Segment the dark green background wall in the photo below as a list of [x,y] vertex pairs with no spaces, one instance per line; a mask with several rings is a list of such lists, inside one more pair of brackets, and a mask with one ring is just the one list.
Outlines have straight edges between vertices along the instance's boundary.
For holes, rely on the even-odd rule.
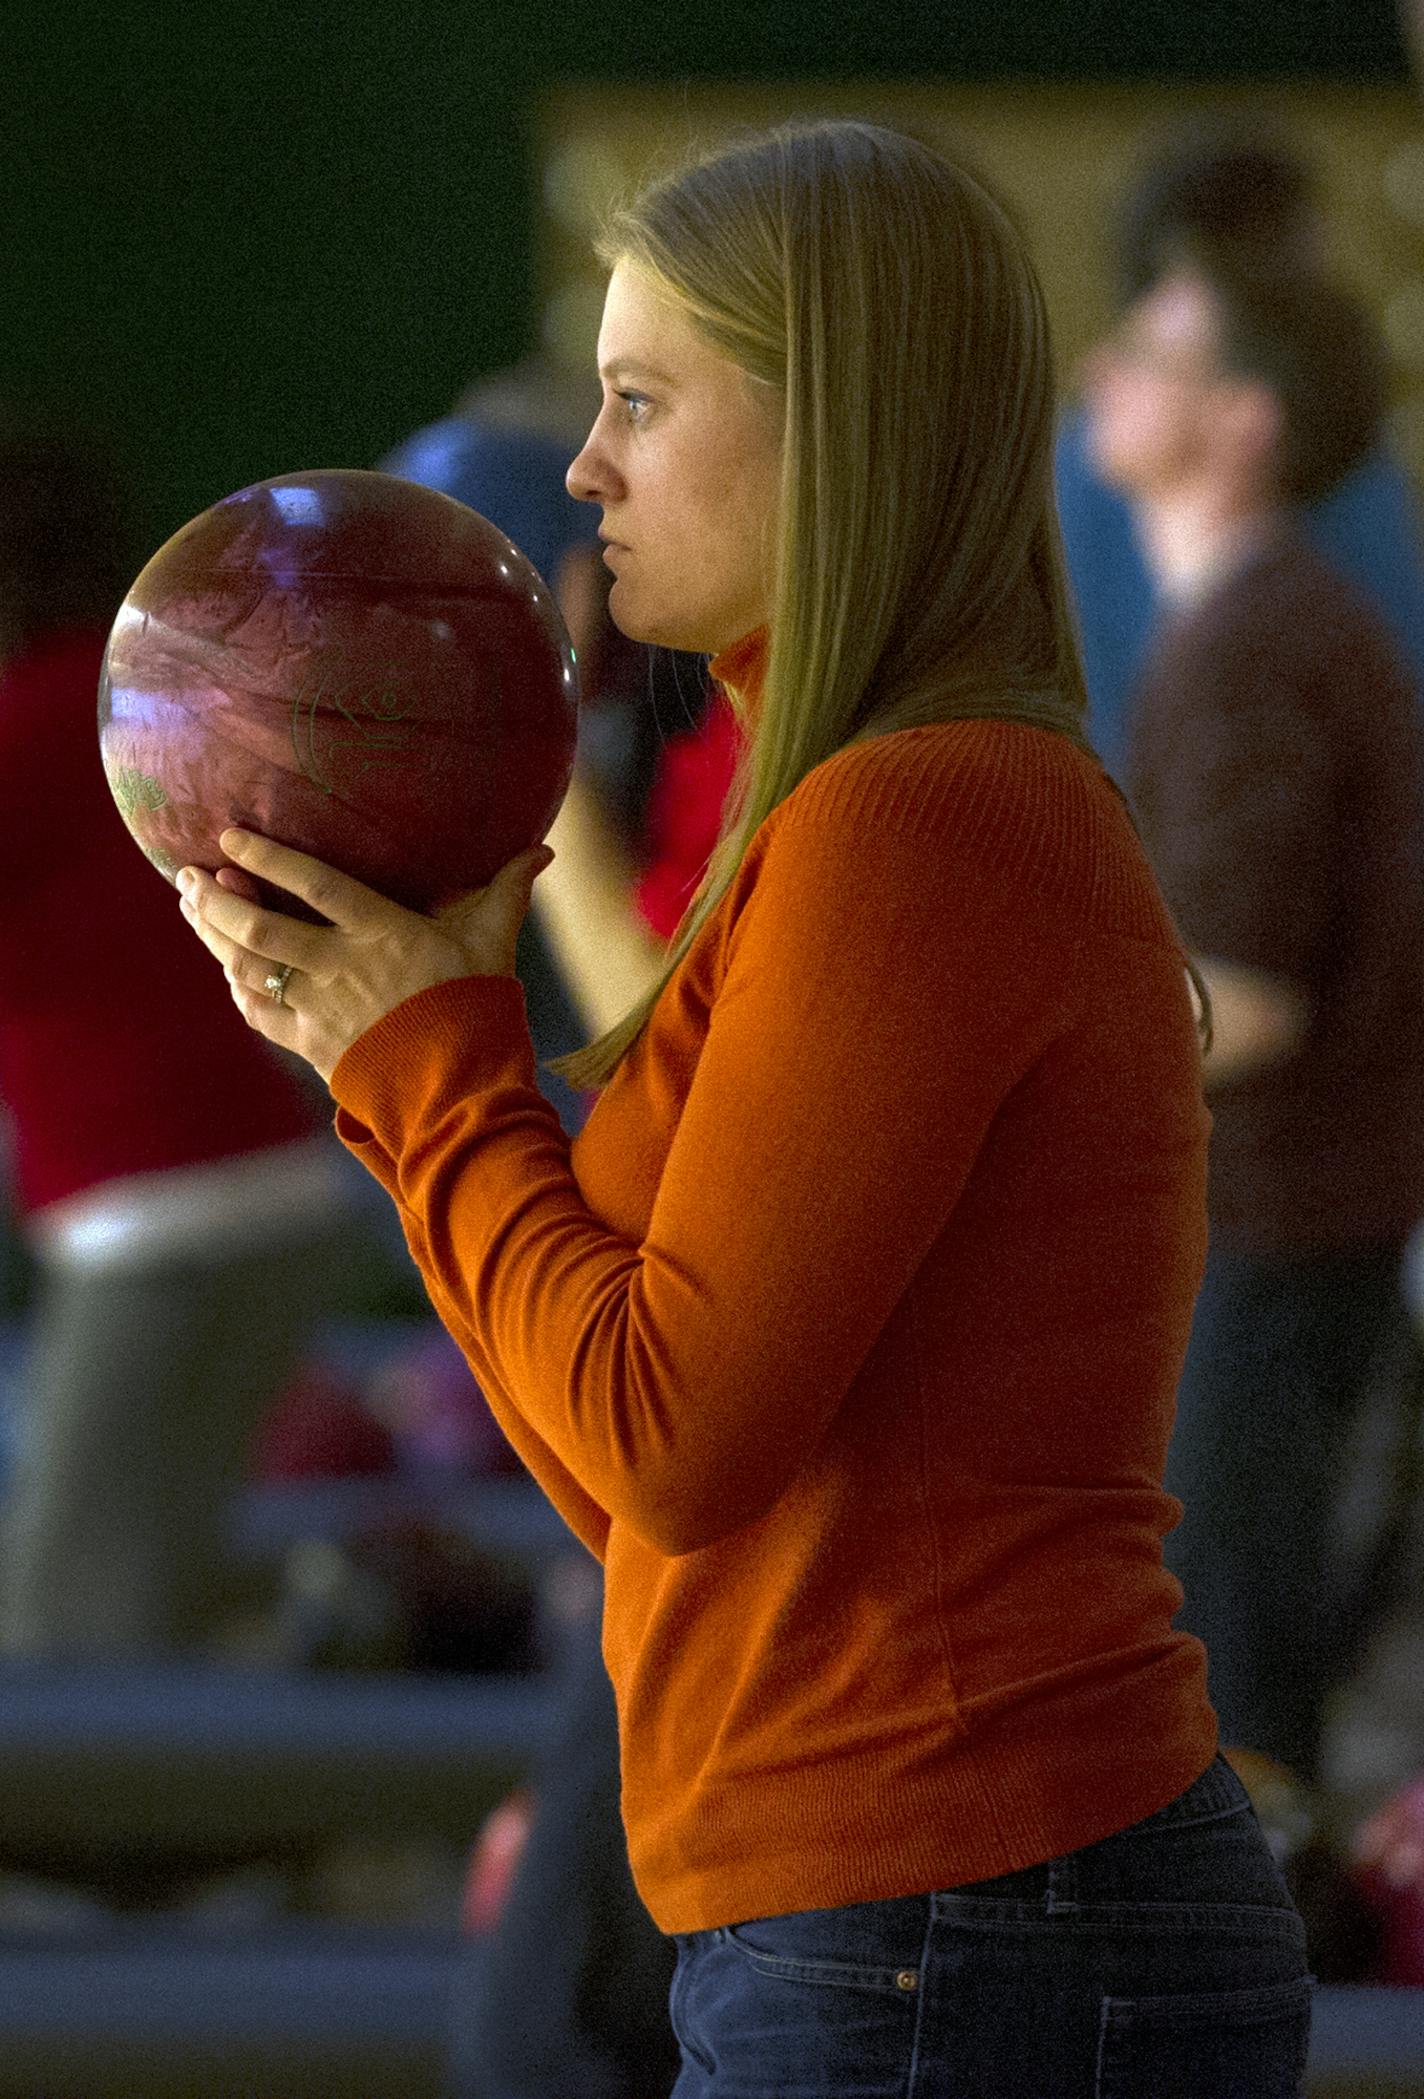
[[662,80],[765,77],[1404,78],[1392,0],[963,0],[945,6],[716,0],[653,6],[642,0],[492,6],[485,0],[350,0],[348,5],[213,7],[200,0],[153,0],[147,8],[0,0],[0,185],[5,263],[0,300],[0,393],[60,402],[114,433],[133,471],[143,543],[150,546],[207,502],[251,479],[309,464],[366,464],[410,427],[440,411],[469,376],[519,354],[530,333],[532,219],[524,119],[542,82],[576,79]]

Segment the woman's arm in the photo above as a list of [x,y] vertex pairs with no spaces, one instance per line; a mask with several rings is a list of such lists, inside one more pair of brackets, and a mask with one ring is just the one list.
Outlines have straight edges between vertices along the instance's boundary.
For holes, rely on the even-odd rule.
[[[548,839],[556,858],[538,886],[533,905],[564,981],[592,1038],[603,1034],[630,1010],[656,978],[664,951],[633,905],[636,871],[625,840],[608,814],[595,783],[578,768]],[[598,681],[597,665],[611,633],[607,608],[609,578],[596,547],[583,546],[569,551],[555,580],[556,595],[580,665]]]
[[556,961],[591,1035],[601,1035],[625,1014],[654,982],[663,956],[662,944],[638,916],[634,903],[635,870],[624,843],[602,807],[595,787],[577,771],[548,840],[556,856],[535,889],[534,906]]
[[1306,1002],[1289,983],[1268,973],[1211,958],[1198,957],[1196,963],[1210,999],[1212,1027],[1210,1048],[1204,1061],[1204,1082],[1209,1091],[1269,1069],[1295,1053],[1304,1037],[1308,1015]]
[[[980,795],[917,820],[893,778],[878,797],[821,791],[786,808],[754,874],[749,865],[722,930],[727,964],[693,1074],[642,1241],[618,1235],[590,1208],[539,1096],[513,984],[470,978],[410,1000],[354,1045],[332,1076],[347,1141],[372,1135],[394,1160],[417,1260],[514,1442],[532,1432],[598,1505],[668,1555],[695,1550],[756,1520],[803,1468],[959,1197],[997,1108],[1060,1025],[1073,990],[1071,914],[1061,894],[987,861],[969,844]],[[597,1158],[600,1122],[635,1154],[649,1113],[666,1112],[656,1081],[645,1107],[637,1048],[580,1141],[586,1161]]]

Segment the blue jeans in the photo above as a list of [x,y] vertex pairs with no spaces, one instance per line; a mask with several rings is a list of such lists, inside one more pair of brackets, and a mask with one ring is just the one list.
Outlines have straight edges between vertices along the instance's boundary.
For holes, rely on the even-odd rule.
[[1042,1865],[944,1892],[750,1921],[680,1937],[670,2008],[684,2063],[672,2099],[1296,2099],[1303,2086],[1311,2004],[1302,1926],[1235,1774],[1220,1759],[1181,1798],[1148,1819],[1104,1841]]

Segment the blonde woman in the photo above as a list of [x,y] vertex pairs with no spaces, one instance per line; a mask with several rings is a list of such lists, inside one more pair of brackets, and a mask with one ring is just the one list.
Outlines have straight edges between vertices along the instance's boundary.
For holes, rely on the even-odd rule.
[[[653,991],[575,1064],[603,1092],[572,1149],[538,1093],[511,960],[541,851],[439,924],[411,917],[341,877],[263,841],[231,836],[234,860],[304,895],[336,923],[320,930],[256,910],[193,873],[184,904],[251,1022],[329,1078],[343,1138],[390,1190],[434,1299],[535,1475],[606,1568],[605,1653],[620,1703],[625,1821],[638,1888],[680,1953],[671,2007],[684,2059],[676,2099],[926,2099],[929,2094],[1283,2099],[1299,2090],[1309,2012],[1301,1927],[1233,1775],[1218,1759],[1200,1645],[1171,1627],[1181,1593],[1161,1565],[1163,1461],[1203,1248],[1205,1122],[1194,1020],[1181,951],[1121,804],[1081,737],[1083,698],[1051,504],[1052,379],[1041,293],[1014,227],[974,179],[918,144],[868,126],[830,123],[749,139],[656,186],[610,228],[600,414],[569,487],[601,508],[615,619],[632,635],[710,654],[748,722],[751,755],[714,863]],[[293,968],[282,1005],[260,990],[275,962]]]

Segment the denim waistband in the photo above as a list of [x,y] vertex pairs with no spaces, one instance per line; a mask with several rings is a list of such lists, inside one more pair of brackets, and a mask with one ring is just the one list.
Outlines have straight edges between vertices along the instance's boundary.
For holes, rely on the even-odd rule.
[[1119,1837],[1126,1838],[1139,1831],[1155,1830],[1169,1824],[1191,1824],[1205,1822],[1249,1806],[1249,1797],[1241,1781],[1224,1756],[1218,1753],[1204,1773],[1180,1795],[1156,1812],[1122,1831]]

